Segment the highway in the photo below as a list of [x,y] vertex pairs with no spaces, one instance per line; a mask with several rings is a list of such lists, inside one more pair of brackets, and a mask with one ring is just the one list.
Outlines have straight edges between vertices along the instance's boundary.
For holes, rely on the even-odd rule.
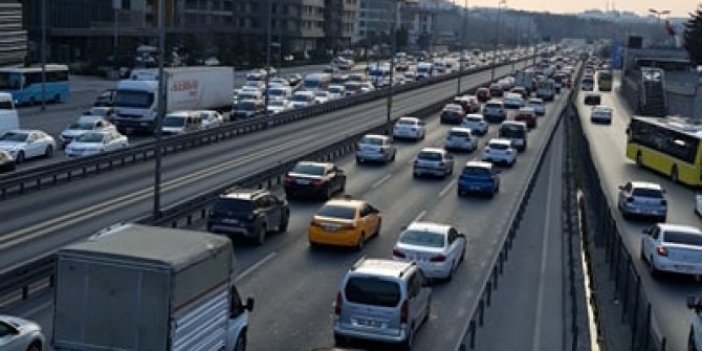
[[[476,298],[478,285],[488,271],[487,263],[501,241],[509,211],[516,207],[519,191],[526,185],[528,172],[533,170],[535,160],[565,103],[565,92],[548,109],[549,113],[540,120],[539,127],[530,133],[530,146],[513,168],[504,170],[500,192],[494,199],[457,197],[455,185],[462,164],[479,154],[457,155],[454,175],[448,179],[412,179],[412,161],[417,152],[424,146],[441,146],[449,126],[439,126],[437,115],[429,119],[427,138],[421,143],[398,143],[398,152],[395,162],[387,165],[356,165],[352,155],[336,162],[348,174],[347,193],[365,199],[382,211],[383,226],[380,236],[372,240],[361,253],[339,250],[309,250],[306,233],[310,218],[319,207],[320,202],[293,202],[290,207],[292,216],[288,233],[271,235],[265,245],[258,248],[236,239],[235,246],[239,267],[238,286],[243,295],[256,297],[256,307],[251,318],[249,333],[249,350],[300,350],[331,345],[332,302],[342,277],[351,265],[362,256],[388,258],[401,228],[416,219],[452,223],[466,233],[468,240],[466,259],[451,282],[435,285],[431,316],[418,335],[416,350],[452,350],[462,335],[469,308]],[[80,237],[102,226],[147,213],[150,207],[148,188],[142,193],[137,191],[150,183],[150,166],[147,163],[8,201],[17,210],[0,210],[3,216],[18,217],[16,228],[3,228],[2,232],[13,231],[0,237],[0,245],[7,245],[9,236],[18,240],[1,259],[19,259],[31,252],[37,252]],[[170,184],[164,199],[170,202],[213,186],[299,153],[382,121],[383,104],[369,109],[362,106],[246,136],[236,140],[190,151],[166,159],[165,180]],[[397,106],[396,116],[417,108],[417,97],[425,101],[452,95],[456,82],[447,82],[441,90],[435,87],[402,100]],[[49,335],[51,330],[51,301],[45,300],[26,307],[23,316],[38,321]],[[55,206],[40,208],[31,205],[40,199],[47,203],[63,203],[62,210]],[[487,72],[467,79],[466,86],[486,80]],[[102,205],[101,198],[116,198],[114,206]],[[489,134],[481,139],[482,144],[497,131],[493,125]],[[20,208],[36,210],[30,216]],[[538,217],[532,218],[539,223],[544,220]],[[31,245],[20,242],[31,240]]]
[[686,346],[687,334],[689,330],[689,323],[692,312],[686,308],[686,296],[700,293],[700,284],[692,279],[677,277],[664,277],[658,280],[652,279],[648,271],[648,267],[639,257],[641,230],[651,225],[646,223],[624,220],[615,205],[618,193],[618,186],[630,180],[648,181],[659,183],[665,188],[668,201],[668,223],[685,224],[700,227],[702,222],[693,212],[694,206],[694,191],[681,185],[672,183],[668,178],[637,167],[634,162],[626,158],[626,129],[633,113],[624,99],[614,89],[612,93],[602,92],[602,104],[612,107],[615,111],[612,125],[595,125],[590,122],[589,106],[583,104],[584,93],[579,93],[578,108],[585,133],[589,140],[593,158],[611,206],[614,210],[620,231],[642,280],[642,286],[651,300],[659,328],[668,339],[668,350],[683,350]]
[[[0,264],[7,269],[95,231],[107,225],[140,217],[150,212],[153,162],[149,161],[89,178],[3,201],[0,217],[14,219],[0,223]],[[354,134],[376,127],[385,121],[385,100],[379,100],[342,110],[191,150],[166,157],[163,164],[163,205],[168,206],[189,197],[229,183],[238,178],[291,159]],[[393,117],[397,118],[452,96],[455,92],[455,81],[449,81],[399,94],[393,107]],[[463,78],[463,87],[476,86],[489,80],[489,70]],[[507,74],[510,68],[504,67],[498,70],[499,75]],[[54,204],[50,206],[38,207],[38,203]]]

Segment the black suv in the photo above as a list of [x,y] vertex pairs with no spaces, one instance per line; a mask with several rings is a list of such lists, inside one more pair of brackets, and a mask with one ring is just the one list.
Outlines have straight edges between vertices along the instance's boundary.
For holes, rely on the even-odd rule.
[[272,232],[286,232],[290,216],[289,207],[287,201],[265,190],[234,190],[221,195],[214,203],[209,213],[207,224],[208,232],[222,232],[232,235],[238,235],[252,239],[260,246],[264,243],[267,233]]

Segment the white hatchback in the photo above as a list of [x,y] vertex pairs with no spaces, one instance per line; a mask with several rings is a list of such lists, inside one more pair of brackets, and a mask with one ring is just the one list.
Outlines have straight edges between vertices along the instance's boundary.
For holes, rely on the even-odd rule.
[[611,124],[613,116],[613,109],[610,107],[602,105],[598,105],[593,107],[591,111],[591,116],[590,118],[592,123],[598,123]]
[[393,137],[399,139],[408,139],[419,140],[424,139],[426,131],[425,130],[425,123],[418,118],[414,117],[401,117],[395,124],[393,131]]
[[478,139],[473,134],[472,130],[467,128],[459,127],[452,127],[449,131],[444,144],[444,148],[447,150],[453,150],[471,152],[477,148],[478,144]]
[[659,272],[666,272],[698,276],[702,276],[702,230],[689,226],[660,223],[652,227],[644,230],[641,242],[641,258],[649,264],[651,274],[655,277]]
[[481,159],[488,162],[506,164],[510,166],[514,165],[516,163],[517,155],[517,151],[513,148],[511,140],[507,139],[494,138],[487,143],[484,149]]
[[470,129],[474,134],[479,135],[485,135],[488,131],[489,127],[487,122],[486,122],[481,114],[469,114],[465,116],[462,123],[462,127]]

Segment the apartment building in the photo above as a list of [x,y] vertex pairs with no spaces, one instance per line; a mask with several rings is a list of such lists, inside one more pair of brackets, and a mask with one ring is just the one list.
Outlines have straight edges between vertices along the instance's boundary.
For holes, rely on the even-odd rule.
[[27,48],[27,35],[26,31],[22,29],[22,4],[15,0],[0,0],[0,67],[7,66],[21,65],[24,62]]
[[[353,37],[353,42],[359,42],[367,39],[372,40],[376,40],[381,37],[386,37],[392,30],[393,22],[397,23],[398,27],[407,30],[408,38],[408,44],[415,47],[422,35],[429,35],[434,31],[436,23],[435,19],[436,11],[436,6],[434,1],[429,0],[428,4],[424,1],[401,1],[398,6],[398,11],[395,12],[394,5],[394,1],[384,0],[360,0],[360,4],[356,21],[356,26]],[[397,15],[394,21],[393,20],[393,15]]]

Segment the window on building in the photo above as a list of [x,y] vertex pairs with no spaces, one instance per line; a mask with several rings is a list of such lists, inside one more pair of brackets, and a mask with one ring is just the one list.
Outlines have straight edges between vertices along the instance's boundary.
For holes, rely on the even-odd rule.
[[121,3],[121,8],[124,10],[130,10],[131,8],[131,0],[122,0]]

